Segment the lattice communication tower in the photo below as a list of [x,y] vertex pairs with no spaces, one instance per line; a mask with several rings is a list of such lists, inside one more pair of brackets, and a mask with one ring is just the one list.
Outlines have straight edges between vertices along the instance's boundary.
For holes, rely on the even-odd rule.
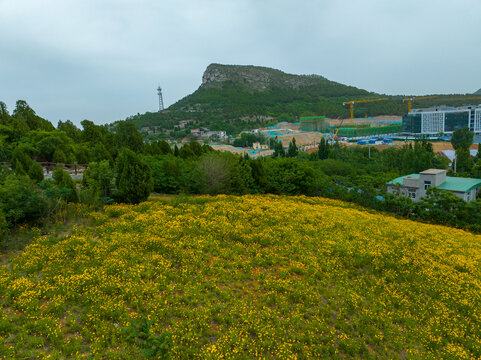
[[160,87],[160,85],[157,89],[157,91],[159,98],[159,112],[164,110],[163,99],[162,95],[162,91]]

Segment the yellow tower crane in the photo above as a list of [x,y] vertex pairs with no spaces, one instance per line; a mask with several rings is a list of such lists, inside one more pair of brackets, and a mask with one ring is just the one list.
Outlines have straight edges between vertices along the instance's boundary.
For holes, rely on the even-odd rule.
[[364,103],[382,101],[389,100],[389,98],[378,98],[380,99],[375,99],[359,100],[355,100],[344,102],[343,101],[343,105],[345,105],[349,104],[350,106],[350,115],[351,123],[353,122],[354,116],[354,104],[360,103]]
[[403,102],[408,102],[408,113],[410,112],[412,107],[412,103],[414,100],[418,100],[429,99],[437,97],[437,96],[433,95],[435,96],[431,96],[413,97],[403,99]]

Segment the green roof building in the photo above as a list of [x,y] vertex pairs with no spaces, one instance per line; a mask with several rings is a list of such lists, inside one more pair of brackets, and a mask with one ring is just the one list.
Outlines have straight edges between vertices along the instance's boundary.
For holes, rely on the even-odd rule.
[[411,174],[397,178],[387,183],[387,193],[397,193],[400,195],[409,197],[414,201],[419,201],[422,197],[426,196],[426,189],[431,186],[440,189],[449,191],[466,201],[470,201],[475,200],[479,193],[481,188],[481,179],[454,177],[446,176],[446,170],[436,169],[429,169],[417,174]]

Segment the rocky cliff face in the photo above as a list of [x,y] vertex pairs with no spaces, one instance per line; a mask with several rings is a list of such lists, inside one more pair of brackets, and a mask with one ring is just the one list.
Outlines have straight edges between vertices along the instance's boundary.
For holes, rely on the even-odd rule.
[[202,82],[202,87],[217,87],[221,86],[222,82],[231,81],[241,84],[253,90],[262,91],[270,87],[278,87],[296,89],[301,87],[317,85],[320,83],[326,82],[329,80],[317,75],[294,75],[285,73],[281,71],[265,67],[215,64],[210,64],[207,68],[203,75]]

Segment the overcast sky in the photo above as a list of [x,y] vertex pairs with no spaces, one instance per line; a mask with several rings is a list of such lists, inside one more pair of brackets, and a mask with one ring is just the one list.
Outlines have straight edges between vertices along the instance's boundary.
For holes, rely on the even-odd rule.
[[481,88],[481,0],[475,0],[297,0],[56,0],[0,0],[0,98],[12,112],[17,99],[25,99],[37,113],[54,123],[70,119],[77,124],[85,118],[100,123],[112,122],[134,114],[158,110],[157,85],[162,87],[166,107],[200,87],[203,71],[211,63],[255,65],[271,67],[293,74],[319,74],[331,80],[381,93],[392,94],[471,93]]

